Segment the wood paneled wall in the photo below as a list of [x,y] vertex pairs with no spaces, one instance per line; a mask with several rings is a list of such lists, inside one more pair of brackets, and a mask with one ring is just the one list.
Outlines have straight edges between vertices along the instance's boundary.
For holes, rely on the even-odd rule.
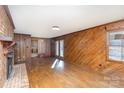
[[31,36],[29,35],[23,34],[19,34],[15,33],[14,35],[14,39],[16,43],[14,50],[15,52],[15,63],[22,62],[26,61],[31,59]]
[[[123,62],[122,64],[118,62],[111,62],[107,60],[107,32],[110,31],[115,31],[120,29],[124,29],[124,20],[122,20],[114,22],[99,26],[91,28],[77,32],[62,36],[54,38],[53,37],[53,41],[55,41],[59,39],[64,39],[64,59],[68,62],[69,62],[80,65],[89,67],[95,70],[105,73],[110,73],[116,70],[116,75],[118,71],[124,71],[124,66]],[[55,53],[55,46],[53,46],[53,56]],[[118,67],[119,65],[119,69]]]
[[106,49],[105,51],[106,44],[105,39],[106,41],[106,35],[104,27],[98,27],[96,28],[90,29],[83,32],[75,33],[71,35],[66,38],[65,39],[65,53],[64,51],[65,55],[64,57],[67,61],[81,65],[88,66],[92,68],[95,68],[101,64],[105,62]]

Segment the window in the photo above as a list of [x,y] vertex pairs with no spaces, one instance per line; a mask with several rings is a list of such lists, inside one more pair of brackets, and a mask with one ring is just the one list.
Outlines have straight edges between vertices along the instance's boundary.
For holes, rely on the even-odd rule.
[[64,40],[57,40],[56,43],[56,56],[63,57],[64,57]]
[[56,41],[56,56],[59,56],[59,41]]
[[117,32],[109,32],[108,35],[108,54],[109,56],[108,55],[109,59],[117,61],[124,61],[124,31],[119,31]]
[[60,40],[60,56],[63,57],[64,57],[64,40]]

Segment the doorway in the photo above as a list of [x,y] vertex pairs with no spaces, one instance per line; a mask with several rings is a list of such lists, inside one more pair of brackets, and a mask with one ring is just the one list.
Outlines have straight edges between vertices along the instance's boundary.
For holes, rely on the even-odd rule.
[[31,40],[32,52],[32,57],[37,57],[38,55],[38,40]]

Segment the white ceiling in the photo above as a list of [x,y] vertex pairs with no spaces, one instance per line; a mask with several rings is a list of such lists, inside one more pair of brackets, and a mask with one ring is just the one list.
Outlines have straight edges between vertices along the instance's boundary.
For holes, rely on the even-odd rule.
[[[58,36],[74,32],[88,28],[106,23],[122,19],[124,19],[124,6],[116,6],[112,5],[108,6],[86,6],[85,5],[79,6],[27,6],[16,5],[12,6],[9,6],[10,11],[16,28],[15,31],[17,33],[31,34],[32,36],[39,37],[49,38]],[[60,31],[52,31],[52,26],[58,26],[60,27]]]

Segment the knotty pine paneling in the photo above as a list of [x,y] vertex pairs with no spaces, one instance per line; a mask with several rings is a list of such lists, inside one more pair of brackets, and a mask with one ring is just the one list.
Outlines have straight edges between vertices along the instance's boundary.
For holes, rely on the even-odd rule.
[[73,64],[81,65],[82,67],[86,66],[92,69],[105,74],[110,75],[115,75],[124,76],[123,71],[124,73],[124,63],[116,62],[111,61],[107,60],[107,32],[110,31],[116,31],[120,29],[124,29],[124,20],[120,20],[118,21],[106,24],[91,28],[77,32],[76,32],[62,36],[51,39],[54,41],[54,46],[51,46],[54,48],[52,48],[54,52],[53,51],[52,55],[55,55],[55,41],[59,39],[64,39],[64,60],[68,62],[75,63]]
[[69,62],[75,63],[81,65],[86,66],[84,65],[91,67],[91,68],[95,68],[101,64],[105,62],[105,57],[104,57],[106,53],[105,47],[106,47],[105,41],[106,39],[106,33],[104,27],[99,27],[91,29],[81,32],[75,33],[74,34],[70,36],[68,35],[64,38],[65,46],[64,59],[68,61]]

